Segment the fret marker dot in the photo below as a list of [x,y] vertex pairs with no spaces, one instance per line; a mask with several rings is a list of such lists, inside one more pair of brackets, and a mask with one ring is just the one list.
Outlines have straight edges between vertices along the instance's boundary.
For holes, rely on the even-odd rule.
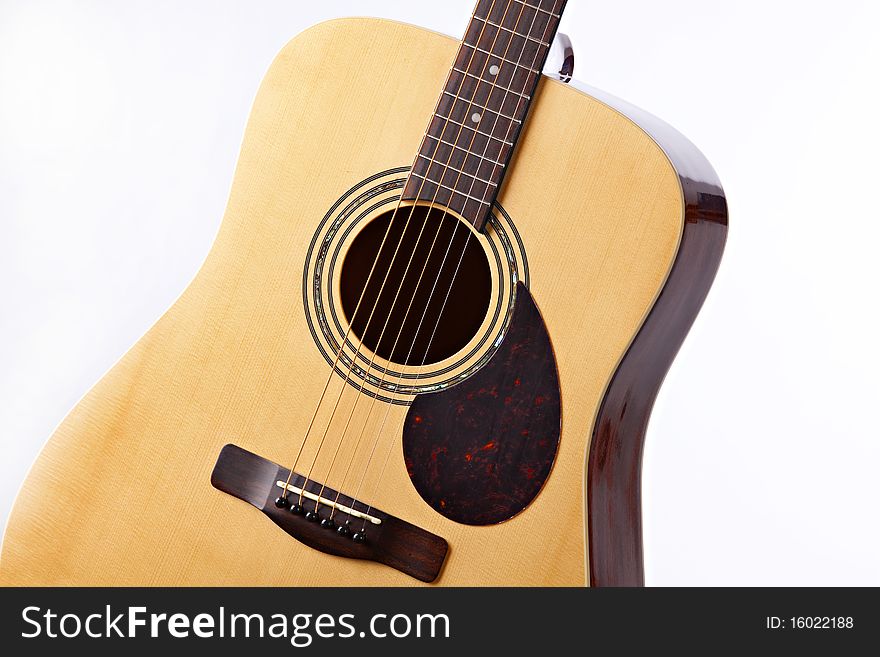
[[496,65],[492,65],[489,69],[489,73],[493,76],[496,76],[499,72],[500,68]]
[[481,119],[481,115],[480,114],[476,112],[472,114],[471,119],[474,123],[478,123]]

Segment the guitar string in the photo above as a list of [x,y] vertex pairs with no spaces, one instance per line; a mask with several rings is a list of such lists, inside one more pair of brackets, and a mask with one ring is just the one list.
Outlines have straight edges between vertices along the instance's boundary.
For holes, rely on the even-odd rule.
[[[417,279],[414,290],[404,313],[403,319],[397,332],[390,354],[392,357],[396,350],[408,319],[421,284],[430,259],[442,229],[443,223],[441,218],[438,222],[438,227],[427,256]],[[367,427],[367,423],[372,414],[373,409],[375,405],[377,397],[373,395],[364,421],[348,462],[344,475],[331,508],[330,519],[334,516],[340,493],[343,488],[348,475]],[[468,107],[464,113],[464,116],[468,116],[475,103],[476,97],[476,93],[479,88],[479,82],[473,91],[473,98],[470,99]],[[438,179],[442,181],[448,169],[454,154],[454,148],[450,152],[448,160],[443,170]],[[433,295],[433,291],[436,287],[436,282],[428,296],[428,300],[422,315],[423,318],[430,306]],[[440,189],[439,185],[430,203],[428,212],[430,213],[433,209]],[[466,150],[465,161],[475,140],[477,133],[475,128],[471,140]],[[489,66],[490,57],[487,57],[480,72],[480,78],[482,78]],[[412,343],[409,349],[409,353],[403,362],[406,363],[410,356],[418,336],[418,328]],[[447,255],[454,241],[456,231],[458,227],[458,221],[456,221],[455,227],[448,247],[446,251]],[[380,390],[388,374],[387,366],[383,371],[381,379],[378,385]],[[489,50],[493,50],[501,33],[501,29],[498,29]],[[358,397],[353,406],[346,427],[347,430],[355,409],[361,397]],[[455,190],[462,175],[462,171],[458,171],[456,178],[451,187]],[[509,13],[510,5],[508,5],[498,24],[503,24]],[[519,13],[517,15],[514,27],[518,24],[524,10],[525,6],[521,4]],[[514,42],[512,36],[507,44],[505,51],[502,57],[506,56],[512,42]],[[487,105],[492,93],[496,86],[494,80],[487,97]],[[332,471],[332,467],[335,462],[335,455],[328,471],[328,478]],[[487,19],[491,16],[491,12],[494,7],[494,2],[492,7],[490,7],[486,17]],[[357,501],[359,491],[352,497],[353,503]],[[426,175],[430,173],[431,164],[429,164],[426,171]],[[460,126],[458,133],[459,137],[464,129]],[[453,105],[449,112],[451,116],[455,101],[453,101]],[[317,510],[319,504],[316,500],[315,510]],[[480,38],[478,37],[476,45],[480,44]],[[463,75],[462,89],[463,88],[465,75]],[[342,443],[341,439],[337,447],[338,454],[338,448]],[[442,270],[443,263],[441,263],[440,274]],[[466,67],[469,71],[470,64]],[[489,142],[487,139],[487,151]],[[458,135],[455,141],[457,144]],[[476,53],[476,47],[473,52]],[[444,218],[447,213],[444,212]],[[388,322],[386,319],[386,328]],[[363,390],[363,384],[360,389]],[[473,187],[472,181],[471,192]],[[342,433],[344,438],[345,432]],[[471,60],[473,62],[473,54]],[[400,377],[398,383],[400,382]]]
[[[289,492],[288,488],[297,464],[307,441],[337,367],[341,356],[348,341],[355,320],[358,315],[363,300],[379,259],[379,255],[384,247],[403,199],[399,198],[392,212],[391,219],[380,244],[376,258],[373,262],[352,315],[351,321],[337,351],[327,379],[325,383],[315,409],[311,417],[301,443],[291,467],[281,496],[286,500]],[[427,136],[427,129],[422,139],[421,148]],[[306,482],[303,482],[303,490]],[[301,492],[300,501],[302,496]]]
[[[468,244],[473,234],[469,229],[464,246],[457,263],[449,286],[447,290],[437,319],[428,342],[428,346],[423,357],[422,361],[417,370],[415,381],[417,382],[422,374],[421,370],[424,366],[428,350],[433,341],[443,313],[447,305],[451,291],[463,260]],[[391,441],[391,444],[387,450],[375,484],[371,492],[371,497],[379,487],[383,478],[393,447],[396,441]],[[391,405],[388,404],[374,444],[374,450],[381,436],[382,431],[389,415]],[[543,41],[547,42],[547,30],[552,24],[554,18],[550,17],[547,22],[542,33]],[[537,62],[541,49],[537,48],[532,64],[529,68],[533,70]],[[405,414],[403,414],[401,418],[400,424],[397,429],[392,435],[399,435],[402,430]],[[539,12],[537,7],[536,12],[531,25],[527,34],[531,34],[535,21]],[[358,492],[369,467],[370,461],[368,461],[358,488]],[[507,93],[511,91],[511,87],[514,76],[512,74],[511,79],[505,92],[505,100]],[[526,40],[524,40],[523,48],[517,61],[520,62],[525,51]],[[419,331],[425,315],[423,313],[417,332]],[[366,521],[365,519],[360,531],[364,531],[366,526]],[[367,515],[372,509],[372,503],[367,508]],[[506,138],[510,136],[511,123]],[[493,165],[492,175],[493,175],[497,165]],[[439,276],[435,281],[434,286],[439,282]],[[555,11],[556,0],[554,0],[553,8]],[[402,380],[402,376],[398,378],[398,384]],[[452,246],[451,241],[446,254]],[[411,351],[415,343],[415,340],[410,348]],[[540,72],[535,73],[540,77]],[[527,84],[523,91],[528,88]],[[409,353],[406,359],[409,360]],[[556,12],[558,15],[562,12]],[[497,116],[495,122],[497,125]],[[473,187],[472,181],[471,192]],[[441,271],[443,266],[441,263]],[[433,296],[433,288],[431,293]],[[494,131],[494,124],[492,129]]]
[[[363,345],[363,338],[358,338],[358,345],[341,387],[340,392],[336,399],[325,429],[319,442],[315,456],[301,486],[298,501],[301,506],[304,493],[308,484],[313,469],[330,428],[352,372],[356,365],[357,358]],[[363,336],[366,336],[368,330],[383,292],[398,253],[403,242],[404,237],[415,210],[416,205],[415,201],[410,209],[401,237],[396,247],[382,283],[378,292],[363,332]],[[295,460],[289,472],[283,493],[284,498],[286,499],[289,485],[299,459],[308,440],[310,432],[318,413],[330,381],[333,377],[335,367],[331,369],[330,376],[320,399],[312,420],[310,423]],[[429,123],[423,136],[422,142],[419,148],[420,153],[428,136],[433,117]],[[391,227],[394,216],[401,204],[402,198],[402,194],[394,213],[386,231],[386,239]],[[414,198],[417,200],[426,182],[423,178]],[[373,263],[373,268],[375,268],[381,254],[382,246],[380,248]],[[352,328],[355,318],[353,313],[346,336],[351,333]],[[444,88],[449,82],[452,76],[454,64],[453,65],[450,69]],[[361,294],[361,299],[363,299],[369,284],[369,277]],[[458,96],[464,83],[464,78],[452,103],[458,100]],[[442,139],[449,122],[447,121],[444,125],[439,138]],[[480,3],[484,0],[478,0],[473,11],[475,16]],[[485,22],[481,28],[478,38],[478,42],[486,26]],[[442,93],[435,110],[435,115],[443,98]],[[428,167],[432,165],[436,156],[436,152],[432,157]],[[340,348],[340,355],[346,343],[347,342],[343,341]],[[369,374],[370,367],[364,373],[365,380]],[[490,8],[494,7],[496,0],[492,0]],[[475,49],[468,66],[476,53]],[[470,22],[468,28],[470,28]]]
[[[316,454],[315,459],[313,459],[312,465],[307,476],[303,485],[303,489],[301,489],[300,494],[300,504],[301,502],[306,483],[310,480],[311,474],[318,457],[318,454]],[[334,406],[334,410],[331,414],[330,422],[332,423],[332,421],[335,416],[335,412],[338,407],[339,400],[342,396],[344,392],[344,386],[347,381],[348,377],[351,373],[351,370],[349,370],[346,380],[343,384],[343,388],[340,392],[338,399],[337,397],[337,402]],[[386,278],[383,282],[383,286],[380,289],[379,294],[377,297],[377,301],[372,310],[370,319],[368,319],[368,326],[369,326],[373,313],[375,313],[375,310],[378,303],[378,298],[381,297],[382,289],[387,281],[388,277],[386,273]],[[319,453],[327,434],[327,430],[329,429],[329,423],[327,429],[326,429],[318,448]],[[399,331],[397,339],[395,341],[395,345],[392,349],[392,354],[395,349],[396,351],[396,346],[399,340],[401,332],[402,334],[403,324],[401,326],[401,330]],[[464,83],[464,78],[462,84],[459,89],[459,91],[455,97],[455,99],[453,102],[453,110],[454,108],[454,102],[461,99],[459,95]],[[436,243],[437,238],[440,233],[440,228],[438,225],[438,230],[432,243],[431,249],[433,252],[433,247]],[[392,303],[392,311],[395,304],[398,296],[399,296],[400,288],[402,288],[402,281],[400,286],[396,295],[395,294],[395,299]],[[412,305],[412,299],[405,314],[403,322],[406,323],[407,316]],[[450,160],[446,163],[443,174],[441,174],[441,180],[447,169],[451,160],[452,153],[450,153]],[[411,254],[410,261],[407,265],[407,268],[404,274],[404,279],[405,279],[412,261],[412,256]],[[422,234],[425,226],[423,226],[419,234],[419,238],[417,238],[416,247],[417,248]],[[380,386],[382,382],[383,384],[388,371],[386,367],[383,372],[382,380]],[[431,204],[429,211],[434,208],[434,203],[436,200],[437,195],[435,194],[434,198],[432,199]],[[480,35],[478,36],[477,43],[479,43],[480,39],[485,28],[485,21],[484,26],[480,31]],[[493,0],[492,4],[487,15],[487,17],[491,15],[492,8],[494,8],[495,0]],[[410,210],[410,215],[407,221],[407,226],[412,216],[414,211],[414,207]],[[386,319],[386,323],[383,329],[382,334],[379,339],[382,340],[382,336],[384,336],[384,332],[387,327],[388,321]],[[428,166],[428,171],[430,171],[430,167],[434,162],[434,157],[436,157],[436,150],[434,156]],[[346,431],[350,421],[351,417],[353,416],[354,408],[349,416],[349,420],[346,424]],[[358,356],[360,347],[363,345],[363,340],[360,340],[359,343],[358,350],[356,353]],[[516,26],[519,22],[519,19],[524,9],[524,6],[520,10],[520,14],[517,19]],[[419,277],[420,282],[422,278],[425,270],[424,266],[422,270]],[[288,476],[288,484],[294,470],[293,467]],[[473,99],[469,102],[468,112],[473,105]],[[321,501],[317,499],[315,509],[317,510]],[[342,443],[342,437],[337,445],[337,452]],[[421,189],[424,184],[424,180],[417,193],[416,198],[420,193]],[[507,89],[509,92],[513,79],[513,75],[512,76],[510,85],[509,83]],[[445,132],[445,128],[448,126],[448,122],[444,127],[444,131],[441,134],[441,139]],[[476,136],[475,132],[471,141],[471,147]],[[399,242],[397,248],[395,251],[395,258],[400,246]],[[524,41],[522,50],[524,53],[525,49],[526,41]],[[510,44],[513,41],[512,36],[507,48],[509,51]],[[471,191],[472,191],[474,185],[476,181],[472,180]],[[365,384],[363,382],[360,387],[361,391],[363,390]],[[502,18],[502,24],[507,15],[506,11],[505,14]],[[374,359],[372,359],[368,371],[372,367]],[[492,87],[493,89],[496,88],[496,82],[493,82]],[[471,56],[471,62],[476,51],[474,48],[474,52]],[[533,26],[534,24],[534,20],[538,14],[536,10],[536,14],[533,18]],[[538,49],[536,53],[536,60],[537,58],[537,54],[541,51]],[[489,142],[487,142],[487,145],[485,153],[488,149]],[[392,259],[392,267],[394,262],[394,256]],[[287,493],[287,489],[285,487],[285,497]],[[497,116],[494,123],[497,125]],[[414,345],[410,347],[410,352],[411,352]],[[525,5],[527,3],[518,3],[522,5]],[[357,397],[355,404],[357,404],[357,400],[360,400]],[[448,254],[448,250],[451,246],[447,248],[447,256]],[[436,281],[434,287],[432,290],[436,288]],[[339,496],[339,493],[337,493],[337,501]],[[505,100],[507,96],[507,93],[505,93]],[[430,295],[428,302],[430,305]],[[404,233],[405,235],[406,228],[404,228]],[[496,41],[498,35],[496,32]],[[433,342],[433,333],[431,339]],[[520,105],[518,101],[517,107]],[[495,167],[493,167],[493,175],[494,171]],[[388,232],[386,230],[386,238]],[[430,251],[428,256],[430,259]],[[425,312],[427,312],[427,308],[426,306]],[[441,307],[441,315],[443,309]],[[323,485],[321,490],[323,493]],[[375,397],[372,401],[375,402]],[[469,62],[468,67],[469,69],[470,64]],[[462,132],[460,128],[459,133]],[[369,285],[369,278],[367,283]],[[429,344],[428,350],[430,347],[430,342]],[[372,457],[372,450],[371,452],[371,459]],[[335,508],[335,501],[334,503],[334,510]],[[425,139],[423,138],[423,144]],[[461,174],[459,173],[459,179]],[[437,191],[439,192],[439,186]],[[468,242],[470,237],[468,236]],[[380,253],[381,251],[381,245],[380,247]],[[418,288],[418,282],[417,284],[417,290]],[[362,293],[362,299],[363,297],[363,291]],[[529,31],[531,32],[532,27]],[[305,439],[307,440],[308,435]],[[507,49],[505,53],[506,56]],[[457,185],[458,180],[456,180]],[[422,362],[422,367],[424,364]],[[300,454],[301,452],[303,450],[300,450]],[[488,57],[487,62],[488,64]],[[490,94],[491,96],[491,89]],[[427,137],[427,130],[426,135]],[[378,253],[377,258],[378,260]],[[444,261],[445,263],[445,256]],[[375,268],[375,261],[374,266]],[[447,298],[448,300],[448,293]],[[424,320],[424,313],[423,318]],[[435,331],[436,333],[436,326]],[[335,462],[335,455],[334,460]],[[332,462],[331,467],[332,469]],[[479,7],[479,1],[478,4]],[[485,71],[485,65],[484,68]],[[447,80],[448,83],[448,77]],[[430,124],[429,127],[430,130]],[[493,128],[494,131],[494,125]],[[454,234],[453,237],[454,240]],[[456,271],[457,274],[457,268]],[[438,319],[439,322],[439,316]],[[344,439],[344,433],[343,436]],[[527,5],[530,6],[532,5]],[[549,19],[548,22],[549,24]],[[493,46],[494,48],[494,43]],[[503,105],[503,100],[502,103]],[[466,244],[467,246],[467,241]],[[441,267],[442,269],[442,264]],[[332,371],[331,374],[332,376]],[[372,408],[372,403],[371,406]]]
[[[416,297],[426,270],[443,227],[444,212],[442,217],[437,221],[437,228],[421,269],[412,294],[404,314],[389,354],[389,362],[396,351],[411,309]],[[377,347],[382,341],[392,316],[392,312],[395,307],[406,278],[415,253],[421,241],[422,233],[428,222],[428,218],[434,209],[437,196],[440,189],[438,185],[437,191],[429,204],[424,224],[416,240],[416,244],[391,305],[391,309],[386,319],[377,342]],[[320,507],[320,498],[332,471],[356,409],[362,396],[359,394],[356,398],[350,412],[327,471],[327,475],[324,479],[324,483],[315,504],[315,512]],[[363,437],[366,424],[362,426],[352,451],[341,483],[338,489],[331,509],[330,518],[335,514],[336,506],[355,455]],[[450,108],[450,117],[454,108],[454,104],[459,100],[466,80],[464,76]],[[451,150],[450,155],[438,179],[442,181],[451,163],[453,152]],[[380,391],[388,373],[388,367],[382,367],[382,376],[377,386]],[[427,167],[426,174],[429,173],[440,147],[439,141],[437,148]],[[377,396],[372,396],[372,400],[366,416],[368,420]],[[475,48],[466,66],[468,70],[474,59],[476,52]],[[452,142],[456,143],[463,130],[463,126],[459,126],[458,132]],[[358,394],[363,392],[367,381],[363,380],[359,387]],[[474,103],[472,98],[465,112],[465,116],[469,113]],[[374,351],[368,369],[373,367],[376,355]],[[485,27],[485,23],[477,38],[478,44],[482,37]],[[495,0],[489,6],[489,14],[495,6]],[[491,47],[494,47],[498,36],[497,32]],[[475,16],[479,8],[479,3],[474,12]],[[453,187],[454,188],[458,181],[457,179]],[[449,120],[445,123],[448,127]],[[353,497],[353,502],[358,501]]]
[[[433,341],[443,313],[448,303],[449,298],[454,282],[462,263],[467,247],[467,245],[473,233],[469,230],[466,241],[455,268],[452,279],[444,297],[442,305],[430,337],[428,342],[428,346],[426,350],[421,363],[416,374],[415,383],[420,379],[427,355],[427,351],[430,347]],[[392,441],[387,450],[377,479],[372,491],[371,495],[374,495],[376,490],[379,488],[389,461],[395,441]],[[390,409],[390,405],[388,405],[377,435],[376,444],[381,436],[381,432],[387,420]],[[403,414],[396,431],[391,435],[399,435],[402,430],[404,421],[406,416]],[[547,30],[553,22],[551,17],[545,26],[543,33],[543,40],[547,42]],[[536,49],[536,53],[530,68],[534,69],[541,49]],[[530,34],[534,26],[534,21],[537,16],[537,10],[532,25],[529,30],[528,34]],[[525,42],[522,51],[518,61],[521,61],[522,55],[525,51]],[[372,503],[367,509],[367,515],[372,509]],[[366,523],[365,521],[362,526],[361,531],[365,531]],[[556,0],[554,0],[553,8],[555,9]],[[438,276],[438,281],[435,281],[435,287],[440,278]],[[399,383],[402,377],[398,377],[398,383]],[[510,83],[507,89],[510,92]],[[424,320],[424,315],[419,323]],[[536,74],[540,77],[540,71]],[[493,164],[493,176],[495,167]],[[364,476],[367,473],[365,468]],[[368,461],[367,467],[370,465]],[[513,79],[512,75],[511,84]]]

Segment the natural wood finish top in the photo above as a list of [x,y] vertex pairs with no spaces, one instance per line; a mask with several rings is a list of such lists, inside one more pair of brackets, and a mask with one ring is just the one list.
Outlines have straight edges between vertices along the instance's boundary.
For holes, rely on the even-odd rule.
[[[310,338],[302,303],[301,276],[308,246],[322,217],[349,188],[372,175],[411,162],[459,42],[420,28],[383,20],[351,19],[321,23],[288,43],[269,69],[253,106],[222,227],[206,261],[180,298],[69,414],[46,445],[23,486],[8,524],[0,559],[0,584],[90,585],[413,585],[416,580],[382,565],[330,556],[301,545],[245,503],[210,487],[210,475],[221,447],[231,441],[288,468],[330,369]],[[381,486],[368,479],[369,502],[448,541],[450,553],[435,585],[581,585],[587,582],[584,470],[594,418],[610,378],[663,285],[678,247],[684,213],[679,179],[663,151],[632,121],[584,93],[544,77],[536,88],[531,114],[498,200],[513,219],[529,256],[532,294],[547,325],[558,365],[563,418],[559,452],[548,481],[532,505],[509,521],[488,527],[464,526],[440,516],[421,499],[406,474],[399,432],[384,430],[377,448],[391,455]],[[366,417],[366,404],[353,420],[378,434],[380,413]],[[388,427],[399,427],[407,408],[392,406]],[[337,478],[324,476],[325,461],[319,461],[319,479],[343,491]],[[357,392],[349,385],[342,402],[348,408]]]

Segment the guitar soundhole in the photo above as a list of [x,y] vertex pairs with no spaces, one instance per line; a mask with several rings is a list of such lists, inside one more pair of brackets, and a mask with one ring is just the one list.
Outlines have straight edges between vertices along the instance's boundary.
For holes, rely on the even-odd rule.
[[[394,363],[417,366],[439,362],[459,352],[473,338],[487,315],[491,294],[490,268],[484,249],[469,227],[441,209],[400,207],[392,222],[393,210],[375,218],[356,236],[344,258],[340,279],[342,309],[358,339],[373,352]],[[370,272],[375,261],[376,265],[372,277]]]

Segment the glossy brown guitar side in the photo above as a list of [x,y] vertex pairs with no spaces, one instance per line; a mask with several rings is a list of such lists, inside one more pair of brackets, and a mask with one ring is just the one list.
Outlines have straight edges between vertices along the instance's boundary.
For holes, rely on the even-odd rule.
[[683,231],[678,253],[662,292],[618,367],[605,394],[597,416],[588,461],[588,522],[590,553],[590,581],[592,586],[644,586],[641,491],[642,454],[647,426],[653,404],[665,376],[701,307],[715,277],[726,242],[728,219],[726,199],[720,182],[713,168],[699,150],[680,133],[650,114],[601,92],[584,86],[586,90],[639,123],[664,149],[679,174],[685,206]]

